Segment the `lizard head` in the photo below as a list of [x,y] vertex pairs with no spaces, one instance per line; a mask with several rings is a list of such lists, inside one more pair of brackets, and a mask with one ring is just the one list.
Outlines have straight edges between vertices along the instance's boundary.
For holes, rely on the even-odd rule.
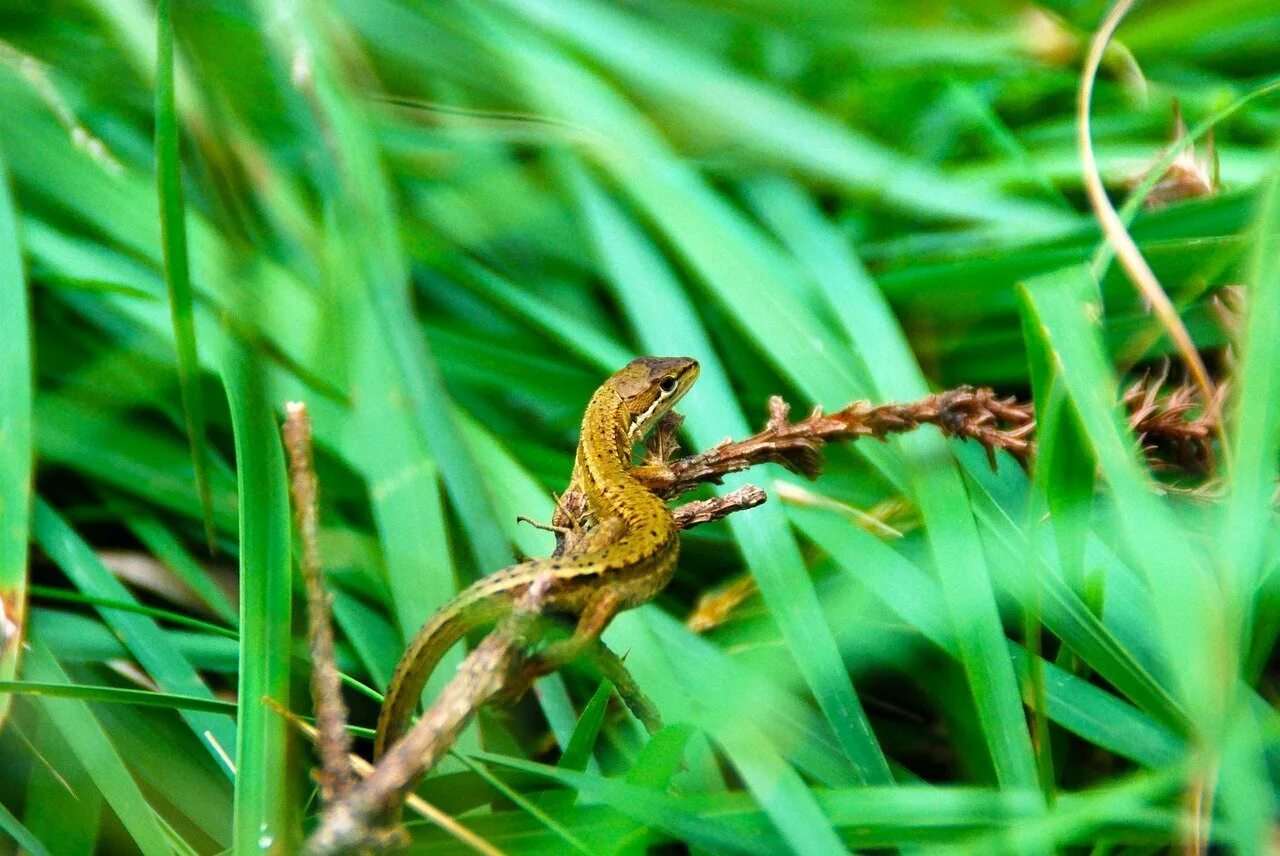
[[639,357],[613,375],[610,384],[621,400],[624,416],[628,421],[626,428],[629,440],[636,441],[656,424],[690,388],[699,375],[699,365],[696,360],[686,357]]

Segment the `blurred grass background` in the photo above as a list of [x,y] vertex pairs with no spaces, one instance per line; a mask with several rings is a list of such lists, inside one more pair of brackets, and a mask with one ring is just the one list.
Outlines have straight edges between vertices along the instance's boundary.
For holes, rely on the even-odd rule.
[[[656,604],[622,616],[608,634],[669,724],[652,740],[578,668],[549,679],[514,710],[489,713],[420,792],[504,852],[824,852],[876,848],[922,852],[1149,853],[1186,847],[1258,854],[1271,849],[1280,769],[1272,648],[1280,629],[1273,502],[1280,409],[1280,201],[1276,201],[1280,11],[1271,0],[1172,0],[1140,6],[1107,54],[1094,104],[1094,140],[1116,202],[1170,141],[1176,99],[1192,126],[1211,119],[1222,172],[1219,192],[1137,215],[1132,232],[1217,374],[1233,382],[1229,448],[1208,492],[1156,492],[1114,407],[1119,378],[1168,351],[1121,271],[1086,268],[1101,239],[1081,191],[1073,114],[1084,45],[1106,10],[1101,3],[605,0],[345,0],[332,4],[264,0],[11,0],[0,7],[0,683],[0,853],[293,852],[314,805],[307,747],[266,702],[309,710],[277,425],[286,399],[307,400],[317,424],[326,559],[345,672],[370,689],[349,694],[355,725],[367,726],[405,638],[462,583],[551,545],[515,515],[546,519],[568,476],[581,408],[598,382],[637,353],[692,354],[705,369],[683,409],[691,449],[754,431],[775,392],[801,408],[909,399],[964,382],[1036,398],[1043,449],[1033,475],[928,430],[894,442],[833,449],[816,484],[768,469],[748,474],[771,502],[687,535],[678,578]],[[702,596],[744,579],[756,587],[722,625],[696,634],[683,624]],[[1225,325],[1213,303],[1222,286],[1243,286],[1245,315]],[[418,822],[417,848],[466,852],[443,830]]]

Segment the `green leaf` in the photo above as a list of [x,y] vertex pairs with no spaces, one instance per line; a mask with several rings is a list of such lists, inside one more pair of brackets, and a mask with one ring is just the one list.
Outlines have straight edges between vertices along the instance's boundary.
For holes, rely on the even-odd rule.
[[9,837],[17,845],[32,856],[50,856],[50,852],[35,835],[30,832],[6,807],[0,804],[0,831]]
[[[842,517],[820,509],[792,508],[788,513],[806,535],[835,558],[846,574],[876,595],[892,611],[951,656],[958,656],[954,633],[943,611],[936,606],[941,598],[937,583],[902,555],[869,534],[853,528]],[[1043,663],[1049,716],[1064,727],[1088,741],[1150,766],[1157,766],[1178,755],[1179,745],[1176,736],[1127,704],[1048,663]],[[1007,642],[1014,664],[1024,676],[1029,667],[1028,653],[1012,642]]]
[[599,733],[610,698],[613,692],[613,685],[607,680],[603,680],[585,708],[557,765],[564,769],[581,772],[587,769],[588,763],[591,759],[596,739]]
[[[27,559],[32,485],[32,390],[31,333],[29,324],[26,279],[24,274],[16,218],[3,151],[0,151],[0,364],[5,368],[0,374],[0,681],[14,677],[22,645],[26,612]],[[4,722],[9,706],[8,698],[0,693],[0,727]]]
[[181,173],[180,139],[174,93],[174,33],[171,0],[158,0],[157,10],[155,112],[156,119],[155,134],[156,172],[165,277],[177,354],[178,378],[196,484],[202,507],[207,540],[212,550],[216,537],[212,493],[207,467],[205,411],[201,386],[188,258],[184,198]]
[[1274,562],[1263,555],[1274,510],[1273,502],[1280,449],[1280,381],[1275,370],[1280,363],[1280,251],[1280,148],[1261,195],[1258,213],[1252,232],[1254,247],[1249,265],[1246,306],[1238,368],[1234,379],[1230,471],[1231,485],[1226,511],[1225,529],[1232,534],[1228,563],[1234,583],[1234,595],[1243,600],[1237,608],[1246,610],[1259,580]]
[[[135,844],[147,856],[168,856],[173,850],[152,807],[141,792],[119,753],[86,703],[70,699],[44,698],[41,703],[45,711],[125,828]],[[38,644],[32,647],[25,670],[28,676],[37,681],[67,685],[71,681],[47,649]]]
[[[960,664],[967,676],[980,723],[998,780],[1011,787],[1034,787],[1037,781],[1030,742],[1013,671],[1004,651],[1004,636],[973,512],[957,464],[943,440],[930,428],[900,437],[893,445],[898,453],[887,473],[919,507],[950,621],[955,631]],[[871,392],[890,400],[910,400],[927,394],[928,388],[903,333],[860,263],[807,198],[779,183],[757,189],[758,202],[783,226],[782,233],[798,259],[833,259],[829,261],[808,261],[822,292],[844,327],[872,387],[865,391],[846,385],[846,398]],[[804,388],[830,384],[811,362],[796,363],[790,370]],[[857,299],[859,318],[836,308],[851,295]],[[870,459],[863,442],[856,448]],[[821,400],[833,400],[829,392]]]
[[155,517],[139,509],[124,509],[125,521],[131,531],[155,557],[161,561],[189,586],[218,617],[232,625],[238,620],[237,611],[227,596],[210,577],[209,573],[196,561],[177,538]]
[[687,725],[671,725],[652,735],[625,777],[630,784],[644,786],[661,791],[665,790],[682,762],[694,730]]
[[160,707],[182,710],[232,714],[237,707],[234,703],[197,696],[184,696],[175,694],[101,686],[74,684],[56,684],[25,681],[4,681],[0,685],[5,691],[25,695],[61,698],[74,698],[89,702],[99,702],[151,707]]
[[260,370],[242,347],[233,347],[224,357],[223,378],[234,429],[240,505],[240,662],[236,754],[234,849],[237,853],[289,851],[296,829],[293,822],[297,796],[289,785],[287,720],[270,704],[287,711],[290,701],[290,552],[291,534],[284,459],[273,409],[266,400]]
[[1107,364],[1098,334],[1096,284],[1085,268],[1079,266],[1027,282],[1022,292],[1029,318],[1029,329],[1045,339],[1057,375],[1065,386],[1112,493],[1121,532],[1136,565],[1142,570],[1150,587],[1159,636],[1169,661],[1179,665],[1172,675],[1176,697],[1186,708],[1194,726],[1204,727],[1218,715],[1225,700],[1223,677],[1210,652],[1221,652],[1227,643],[1222,613],[1216,608],[1208,573],[1166,504],[1156,494],[1150,477],[1138,459],[1136,442],[1118,410],[1118,387],[1115,374]]
[[[503,4],[557,35],[662,101],[678,108],[676,119],[695,116],[699,124],[711,125],[735,141],[785,165],[800,168],[821,179],[837,182],[856,192],[872,196],[888,206],[942,219],[976,219],[999,223],[1018,223],[1026,229],[1064,226],[1070,220],[1045,207],[1021,201],[996,197],[908,160],[778,93],[739,77],[613,7],[602,3],[535,0],[503,0]],[[588,110],[567,112],[573,118],[589,116]]]
[[28,777],[24,822],[31,833],[40,841],[48,841],[59,856],[94,856],[102,817],[103,797],[47,714],[40,712],[34,742],[38,747]]
[[[131,654],[163,691],[190,696],[200,696],[213,700],[213,694],[189,662],[174,649],[165,632],[148,616],[132,612],[125,612],[98,605],[97,609],[105,622],[117,633]],[[107,570],[94,552],[52,507],[42,500],[36,500],[34,520],[34,536],[41,547],[84,594],[99,601],[137,603],[126,588]],[[193,710],[183,714],[191,729],[204,743],[213,757],[218,758],[236,741],[236,731],[228,716]]]
[[716,850],[726,849],[737,852],[762,853],[774,852],[765,840],[742,835],[715,820],[703,817],[684,808],[679,799],[656,793],[651,790],[604,777],[547,766],[504,756],[483,753],[472,756],[477,760],[543,777],[574,789],[586,800],[604,802],[615,810],[646,824],[670,831],[690,843]]

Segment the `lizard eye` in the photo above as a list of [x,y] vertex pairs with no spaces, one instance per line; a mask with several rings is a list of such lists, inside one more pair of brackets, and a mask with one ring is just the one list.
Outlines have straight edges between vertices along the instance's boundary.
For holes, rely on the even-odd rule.
[[665,394],[669,394],[675,391],[677,384],[675,377],[666,377],[659,384],[659,389]]

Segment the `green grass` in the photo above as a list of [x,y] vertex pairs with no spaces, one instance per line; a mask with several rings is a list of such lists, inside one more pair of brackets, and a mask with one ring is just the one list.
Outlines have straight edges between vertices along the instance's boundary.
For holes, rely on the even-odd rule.
[[[14,677],[21,653],[21,627],[26,611],[27,565],[27,534],[29,530],[33,467],[32,436],[32,409],[33,387],[29,310],[24,278],[18,223],[3,157],[0,155],[0,343],[0,362],[6,367],[0,383],[0,608],[4,612],[0,627],[0,681]],[[9,697],[0,694],[0,725],[5,721],[9,706]]]
[[[770,492],[767,505],[686,534],[678,576],[656,602],[618,617],[607,635],[667,723],[650,738],[594,674],[571,667],[507,713],[485,714],[419,793],[506,853],[632,852],[673,841],[698,852],[1149,853],[1185,847],[1193,796],[1204,795],[1205,833],[1224,852],[1267,853],[1278,806],[1276,482],[1280,467],[1280,70],[1274,50],[1280,15],[1270,0],[1171,0],[1143,5],[1125,22],[1094,97],[1095,140],[1104,180],[1216,375],[1230,383],[1226,455],[1208,487],[1146,468],[1116,404],[1116,391],[1171,350],[1101,240],[1084,200],[1072,125],[1081,47],[1105,11],[1095,0],[1053,0],[1035,20],[1024,4],[647,0],[342,1],[328,6],[233,0],[126,5],[79,0],[60,5],[10,4],[0,13],[0,598],[29,648],[0,647],[0,853],[148,853],[293,852],[317,810],[306,748],[274,706],[310,714],[278,425],[286,400],[305,399],[313,413],[322,496],[322,544],[355,727],[370,727],[395,658],[426,615],[469,580],[552,545],[515,515],[548,520],[568,479],[581,409],[600,379],[637,353],[692,354],[704,372],[682,407],[690,450],[756,430],[774,393],[796,408],[912,399],[954,384],[989,384],[1037,403],[1041,452],[1031,473],[931,430],[829,450],[823,477],[811,484],[771,466],[727,479],[723,491],[751,481]],[[1149,212],[1126,190],[1166,146],[1176,97],[1200,146],[1212,129],[1225,182],[1220,194]],[[746,574],[758,587],[724,625],[697,635],[682,623],[703,594]],[[447,832],[418,819],[411,832],[431,852],[465,851]],[[1232,330],[1215,307],[1223,286],[1243,286],[1246,309]],[[903,508],[873,534],[855,518],[889,500]],[[781,499],[796,484],[818,501]]]

